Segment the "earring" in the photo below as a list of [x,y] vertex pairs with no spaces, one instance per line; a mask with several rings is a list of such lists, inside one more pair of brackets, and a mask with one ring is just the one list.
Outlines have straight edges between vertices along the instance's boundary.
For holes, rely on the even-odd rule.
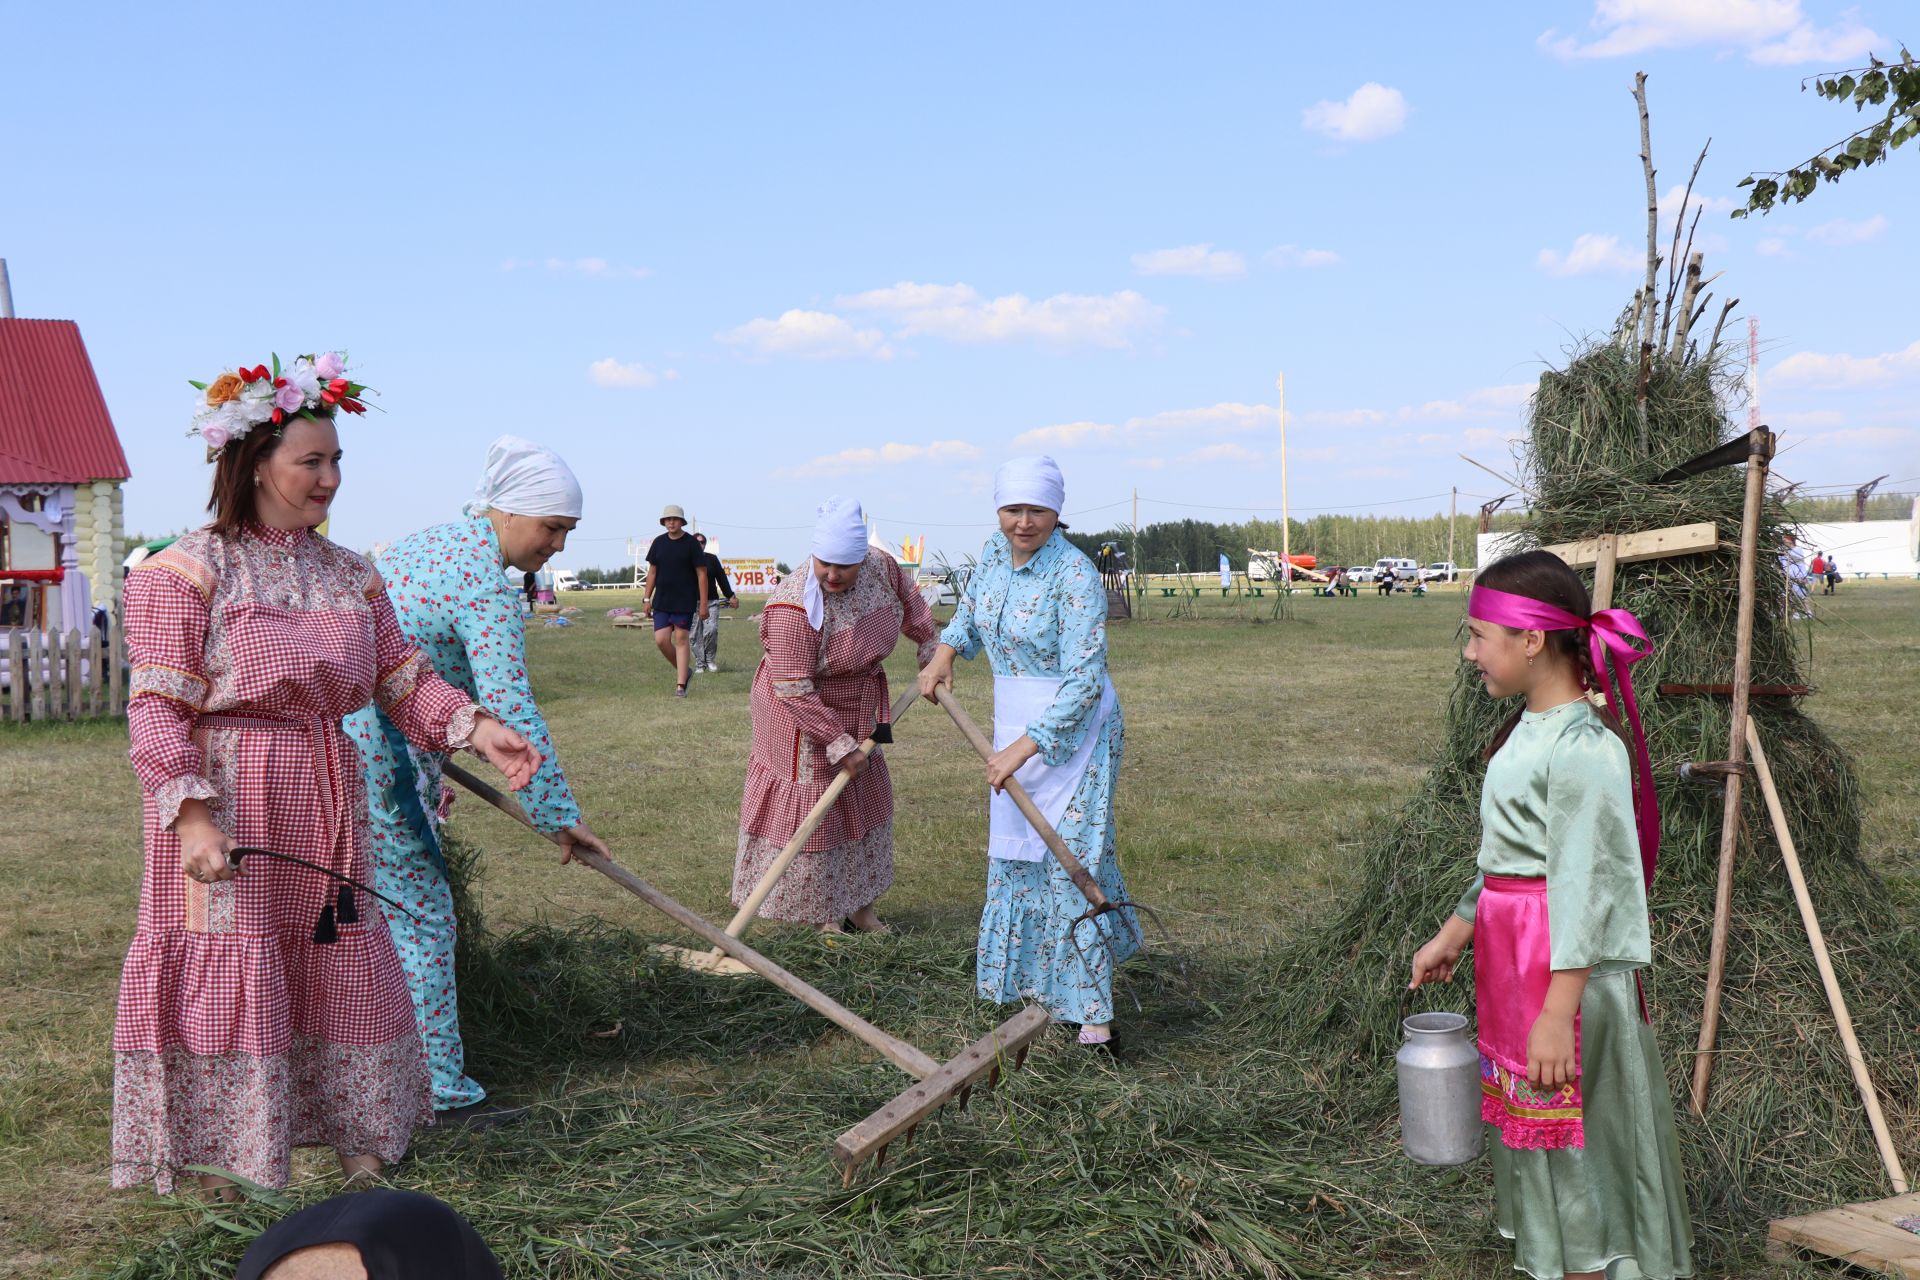
[[253,483],[257,486],[261,484],[262,482],[261,476],[256,472],[253,478]]
[[1529,655],[1527,659],[1529,667],[1533,666],[1535,659],[1535,655]]

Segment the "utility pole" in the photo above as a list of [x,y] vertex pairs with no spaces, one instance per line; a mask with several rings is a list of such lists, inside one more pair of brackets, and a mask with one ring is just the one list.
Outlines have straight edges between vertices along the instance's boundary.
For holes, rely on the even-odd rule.
[[9,276],[5,259],[0,258],[0,319],[10,319],[14,316]]
[[1282,560],[1281,569],[1283,590],[1291,590],[1292,566],[1290,554],[1290,524],[1288,500],[1288,484],[1284,372],[1276,377],[1280,443],[1282,513]]
[[1857,489],[1855,495],[1855,522],[1864,522],[1866,518],[1866,503],[1874,491],[1888,476],[1882,475]]
[[1452,496],[1450,506],[1447,559],[1450,566],[1458,566],[1455,557],[1455,533],[1457,521],[1457,507],[1458,489],[1455,485],[1452,490]]
[[[1138,492],[1137,486],[1132,489],[1132,514],[1130,527],[1132,535],[1132,542],[1130,555],[1129,578],[1141,571],[1138,549],[1139,521],[1138,516]],[[1142,589],[1144,593],[1144,580]]]

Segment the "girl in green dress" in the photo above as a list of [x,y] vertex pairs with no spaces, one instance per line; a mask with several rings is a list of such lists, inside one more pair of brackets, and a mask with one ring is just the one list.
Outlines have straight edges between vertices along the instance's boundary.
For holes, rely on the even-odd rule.
[[[1651,959],[1647,896],[1658,845],[1658,812],[1627,666],[1650,651],[1637,621],[1622,610],[1591,611],[1587,589],[1572,569],[1551,553],[1535,551],[1501,559],[1480,574],[1469,605],[1470,640],[1465,651],[1494,698],[1525,698],[1490,746],[1481,807],[1480,873],[1444,926],[1412,958],[1412,985],[1449,980],[1461,952],[1473,943],[1484,1119],[1488,1122],[1499,1230],[1515,1243],[1515,1268],[1542,1280],[1579,1277],[1680,1277],[1692,1275],[1691,1235],[1668,1087],[1642,997],[1639,972]],[[1587,696],[1604,688],[1628,716],[1631,738]],[[1610,654],[1619,673],[1617,690],[1605,663]]]

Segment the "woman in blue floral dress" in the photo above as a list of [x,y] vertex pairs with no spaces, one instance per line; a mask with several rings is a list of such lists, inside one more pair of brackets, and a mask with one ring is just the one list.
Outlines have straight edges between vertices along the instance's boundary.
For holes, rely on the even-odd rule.
[[[493,442],[479,490],[465,517],[412,534],[376,556],[402,630],[429,658],[438,674],[537,746],[545,762],[517,798],[537,829],[561,835],[566,862],[575,843],[603,854],[606,848],[584,823],[529,685],[525,659],[524,617],[506,570],[534,572],[561,549],[582,511],[579,483],[557,454],[517,437],[504,436]],[[443,782],[440,755],[407,747],[390,718],[370,705],[346,719],[343,727],[359,751],[365,775],[376,886],[412,914],[390,912],[388,924],[409,985],[432,1078],[435,1109],[443,1115],[482,1116],[486,1090],[466,1074],[458,1015],[453,901],[437,832],[451,798]]]
[[986,771],[991,789],[988,881],[977,951],[977,985],[980,996],[1006,1004],[1036,998],[1059,1020],[1081,1024],[1079,1043],[1112,1049],[1113,967],[1137,947],[1131,913],[1111,913],[1079,925],[1076,945],[1069,929],[1090,905],[1001,789],[1016,776],[1111,900],[1127,896],[1116,854],[1113,790],[1122,755],[1124,721],[1106,666],[1106,594],[1097,569],[1060,531],[1064,483],[1052,458],[1012,459],[996,473],[995,494],[1001,531],[989,540],[920,683],[923,695],[952,683],[954,658],[987,654],[995,677],[994,752]]

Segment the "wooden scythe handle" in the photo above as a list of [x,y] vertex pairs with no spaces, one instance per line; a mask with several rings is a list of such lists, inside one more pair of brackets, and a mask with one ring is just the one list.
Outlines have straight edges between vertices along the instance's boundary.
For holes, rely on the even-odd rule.
[[[1042,839],[1077,887],[1095,908],[1106,908],[1110,903],[1099,885],[1044,816],[1019,781],[1010,777],[1004,788],[1025,818]],[[936,699],[984,761],[993,755],[993,746],[947,689],[936,688]]]
[[[940,1064],[912,1045],[893,1037],[656,889],[622,865],[575,844],[571,856],[605,876],[875,1049],[900,1069],[919,1080],[938,1072]],[[536,830],[519,805],[449,760],[442,771],[476,795],[528,827]],[[556,833],[539,833],[558,845],[563,842]]]
[[[724,931],[735,939],[742,936],[767,898],[851,781],[852,775],[840,769],[821,797],[805,817],[794,835],[763,874]],[[898,724],[919,696],[916,684],[911,686],[893,703],[889,724]],[[869,737],[860,746],[870,753],[877,745],[874,737]],[[717,947],[710,955],[716,960],[723,954]]]

